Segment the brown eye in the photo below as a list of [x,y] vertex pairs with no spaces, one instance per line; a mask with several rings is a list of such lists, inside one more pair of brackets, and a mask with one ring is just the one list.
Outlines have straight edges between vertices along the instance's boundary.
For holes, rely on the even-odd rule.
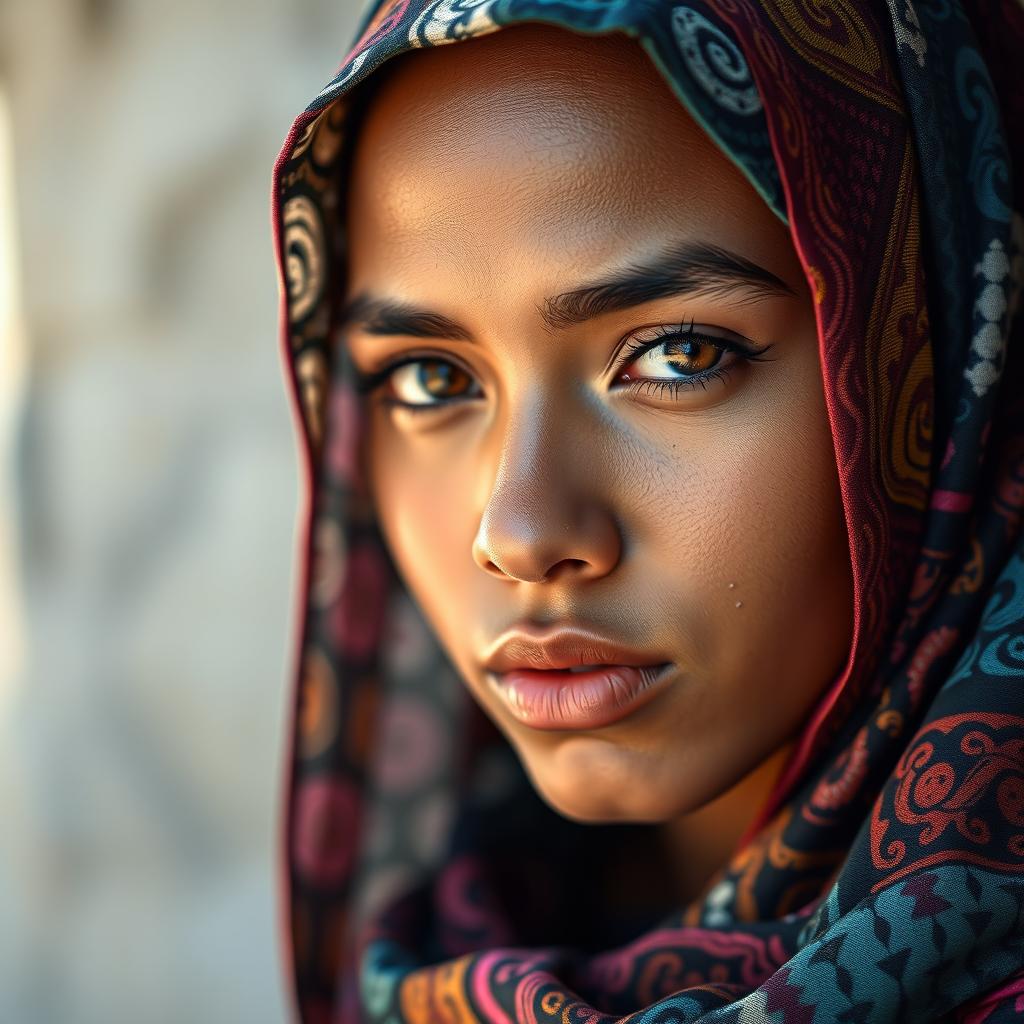
[[690,339],[665,343],[665,353],[672,368],[684,374],[698,373],[711,368],[718,362],[722,354],[722,350],[706,342]]
[[423,359],[406,363],[396,368],[390,378],[393,393],[402,402],[408,405],[440,405],[447,401],[467,397],[472,391],[474,380],[466,371],[452,363],[439,359]]
[[701,338],[690,337],[679,339],[669,339],[653,345],[644,351],[625,368],[623,376],[629,379],[646,378],[653,379],[683,379],[701,374],[715,367],[721,360],[724,353],[723,348]]

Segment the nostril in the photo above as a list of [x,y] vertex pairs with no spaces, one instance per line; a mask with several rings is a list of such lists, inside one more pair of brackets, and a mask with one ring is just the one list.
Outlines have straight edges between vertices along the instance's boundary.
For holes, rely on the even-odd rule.
[[571,571],[577,571],[588,566],[586,560],[574,558],[567,558],[561,560],[548,570],[544,577],[544,582],[549,582],[559,575]]

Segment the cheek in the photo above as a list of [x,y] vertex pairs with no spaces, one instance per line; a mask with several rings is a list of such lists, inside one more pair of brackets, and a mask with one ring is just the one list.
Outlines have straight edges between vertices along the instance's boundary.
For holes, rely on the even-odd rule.
[[379,409],[373,413],[367,451],[367,466],[379,524],[399,573],[443,643],[456,655],[459,637],[467,634],[466,594],[470,594],[475,575],[481,575],[472,558],[472,543],[475,532],[473,510],[476,506],[475,482],[479,477],[479,468],[468,464],[465,454],[471,446],[447,443],[457,432],[408,436],[383,420],[390,414]]
[[[641,773],[649,780],[652,805],[643,807],[643,814],[669,816],[720,793],[793,735],[847,658],[852,630],[852,586],[846,531],[827,414],[816,362],[773,378],[772,390],[761,389],[701,420],[698,429],[678,430],[662,448],[674,455],[649,476],[657,483],[636,518],[637,560],[643,564],[644,591],[654,596],[646,607],[685,673],[654,721],[638,719],[617,747],[623,771]],[[557,777],[581,779],[560,762]]]
[[781,635],[792,638],[816,604],[834,605],[834,596],[847,597],[849,561],[841,500],[831,450],[824,451],[813,436],[793,434],[784,446],[772,446],[748,452],[749,457],[719,479],[730,489],[722,497],[738,514],[731,520],[720,563],[732,571],[730,595],[735,598],[733,609],[756,621],[783,621],[788,628]]
[[[773,375],[773,392],[761,394],[719,430],[709,425],[697,475],[703,487],[688,499],[686,543],[676,548],[675,568],[679,579],[689,579],[701,611],[702,666],[730,698],[767,699],[766,680],[773,681],[770,712],[798,717],[830,681],[846,657],[852,629],[852,584],[846,530],[829,424],[816,360],[806,357],[785,374]],[[778,683],[786,683],[778,703]]]

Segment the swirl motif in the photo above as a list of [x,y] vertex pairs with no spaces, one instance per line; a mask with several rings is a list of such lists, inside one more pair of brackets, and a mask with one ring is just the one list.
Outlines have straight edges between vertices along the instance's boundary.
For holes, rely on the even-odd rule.
[[399,998],[401,1010],[401,1020],[437,1020],[450,1021],[454,1024],[471,1024],[473,1016],[466,998],[466,976],[470,961],[467,956],[449,962],[439,967],[407,976],[400,985]]
[[1001,635],[989,643],[983,651],[979,660],[979,666],[982,671],[991,676],[1020,680],[1024,679],[1024,635],[1020,634],[1012,635],[1008,633]]
[[339,152],[342,140],[342,129],[349,112],[348,103],[342,99],[328,107],[306,125],[293,147],[289,159],[293,162],[304,156],[308,156],[312,162],[312,166],[318,169],[329,169]]
[[363,36],[354,46],[344,61],[337,75],[320,91],[307,109],[320,107],[357,80],[376,43],[383,39],[400,24],[409,6],[410,0],[396,0],[388,7],[382,6],[367,26]]
[[688,6],[678,6],[672,10],[672,28],[680,50],[694,78],[716,103],[735,114],[751,115],[762,110],[761,100],[744,56],[734,41],[704,16]]
[[950,593],[956,594],[973,593],[977,592],[984,580],[985,565],[984,556],[984,550],[976,538],[972,538],[970,548],[970,556],[963,561],[960,574],[949,587]]
[[283,217],[285,264],[288,287],[289,312],[293,322],[303,321],[320,301],[324,283],[324,234],[319,208],[309,196],[300,194],[290,198],[284,206]]
[[494,30],[498,27],[491,17],[489,12],[497,0],[437,0],[437,2],[427,5],[411,24],[408,35],[408,41],[413,46],[439,45],[446,42],[481,35]]
[[797,3],[788,1],[764,5],[766,15],[773,19],[789,47],[810,65],[820,69],[858,94],[870,97],[873,101],[893,106],[894,100],[886,64],[883,60],[863,5],[846,0],[823,3]]
[[317,119],[312,141],[311,157],[313,162],[318,168],[329,170],[340,151],[343,137],[342,131],[348,112],[346,103],[341,102],[331,105],[325,110],[324,115]]
[[926,635],[912,659],[907,671],[908,691],[912,704],[916,707],[920,702],[926,691],[928,678],[936,661],[948,653],[956,642],[958,631],[950,627],[940,626]]
[[[1006,715],[956,715],[934,722],[904,754],[893,776],[898,783],[877,800],[871,822],[871,851],[876,868],[895,870],[901,877],[920,863],[930,863],[926,849],[940,839],[947,829],[953,826],[969,844],[959,858],[1001,868],[1013,864],[1017,870],[1024,870],[1020,862],[1022,835],[1006,835],[1007,827],[1020,827],[1024,784],[1024,720]],[[910,850],[918,850],[919,858],[904,864]],[[1003,740],[992,734],[1005,730],[1009,735]]]
[[975,123],[976,129],[970,153],[971,162],[969,175],[974,187],[974,198],[980,212],[995,222],[1002,223],[1010,222],[1011,210],[1003,195],[1009,190],[1011,177],[999,126],[999,111],[992,94],[988,70],[976,50],[964,46],[957,55],[955,70],[957,95],[960,111],[967,121]]
[[326,102],[333,96],[339,93],[356,79],[372,51],[365,49],[360,52],[354,54],[347,60],[338,76],[334,79],[317,94],[311,106],[319,106]]
[[812,808],[833,811],[848,804],[857,792],[867,771],[869,763],[867,737],[867,728],[862,728],[858,733],[852,745],[839,756],[833,771],[823,776],[809,802]]
[[296,825],[293,835],[293,856],[297,870],[314,885],[325,886],[339,883],[348,873],[353,859],[353,848],[348,839],[356,826],[359,799],[354,787],[348,781],[322,776],[315,776],[305,780],[297,792],[295,804]]
[[999,679],[1024,673],[1024,652],[1019,634],[1010,631],[1024,619],[1024,587],[1021,580],[1024,575],[1024,561],[1019,554],[1011,559],[993,588],[982,614],[981,631],[966,648],[943,688],[947,690],[973,678],[978,669]]
[[[1020,584],[1024,575],[1017,575],[1010,571],[1014,566],[1009,566],[998,586],[994,590],[981,615],[982,627],[993,632],[1008,629],[1021,621],[1024,616],[1024,588]],[[1024,559],[1015,554],[1014,559],[1018,569],[1024,569]]]

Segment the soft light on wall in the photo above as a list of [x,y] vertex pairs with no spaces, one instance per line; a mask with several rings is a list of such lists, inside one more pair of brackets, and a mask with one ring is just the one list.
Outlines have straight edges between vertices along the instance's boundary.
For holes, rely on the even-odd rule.
[[23,619],[20,601],[18,541],[18,507],[16,482],[18,471],[19,432],[26,368],[25,339],[19,297],[20,285],[14,195],[11,119],[5,92],[0,88],[0,712],[9,698],[22,669],[23,653]]

